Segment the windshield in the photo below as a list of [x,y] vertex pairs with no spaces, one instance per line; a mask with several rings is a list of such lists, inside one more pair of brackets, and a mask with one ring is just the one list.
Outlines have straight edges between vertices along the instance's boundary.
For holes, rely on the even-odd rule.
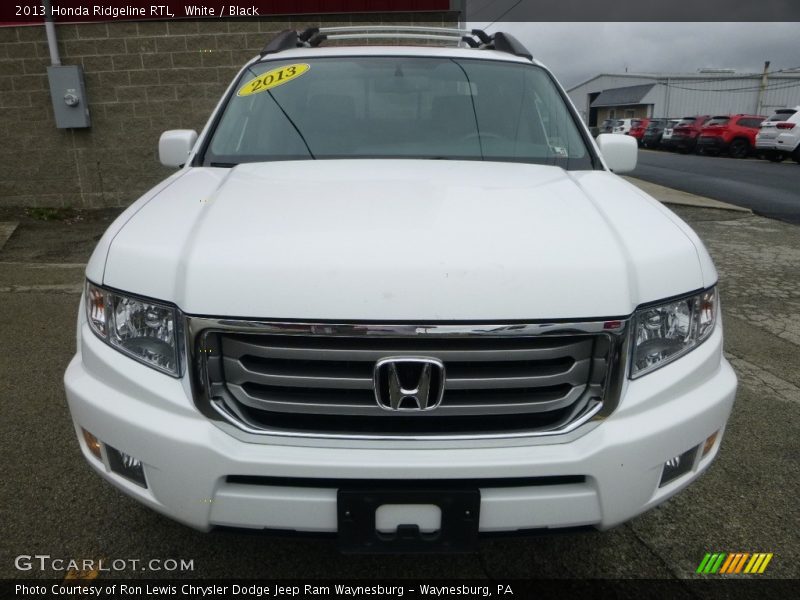
[[202,164],[228,166],[244,162],[309,159],[360,158],[414,158],[513,161],[555,165],[568,169],[593,169],[592,157],[576,124],[548,73],[539,67],[493,61],[419,57],[338,57],[334,58],[308,58],[304,62],[270,61],[250,66],[238,81],[206,148]]

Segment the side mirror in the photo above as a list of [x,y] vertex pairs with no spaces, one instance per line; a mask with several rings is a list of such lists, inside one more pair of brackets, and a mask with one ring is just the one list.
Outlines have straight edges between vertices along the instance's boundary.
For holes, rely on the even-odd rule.
[[638,145],[636,139],[627,135],[605,134],[601,134],[597,137],[596,141],[602,156],[610,170],[618,174],[632,171],[636,168],[638,153]]
[[184,164],[196,141],[198,136],[196,131],[192,130],[170,130],[165,132],[160,136],[158,149],[159,153],[159,159],[162,164],[169,167],[179,167]]

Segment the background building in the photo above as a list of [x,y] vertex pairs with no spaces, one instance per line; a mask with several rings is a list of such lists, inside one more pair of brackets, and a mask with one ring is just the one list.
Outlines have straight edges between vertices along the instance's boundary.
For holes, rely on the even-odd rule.
[[411,6],[414,11],[363,12],[368,3],[358,0],[338,0],[325,5],[338,7],[323,14],[282,15],[278,18],[220,19],[119,20],[88,23],[55,23],[61,64],[82,67],[91,122],[89,128],[59,129],[55,124],[47,73],[51,61],[43,22],[23,26],[0,22],[0,150],[0,206],[98,207],[125,206],[172,172],[157,161],[157,141],[164,130],[182,128],[200,130],[236,72],[281,30],[326,25],[374,24],[455,26],[460,18],[459,0],[417,0],[393,3],[392,7]]
[[764,74],[740,74],[724,71],[720,72],[700,72],[692,74],[601,74],[568,90],[569,96],[589,126],[596,126],[607,118],[666,117],[680,117],[701,114],[715,115],[745,113],[769,116],[775,109],[800,105],[800,72],[777,72]]

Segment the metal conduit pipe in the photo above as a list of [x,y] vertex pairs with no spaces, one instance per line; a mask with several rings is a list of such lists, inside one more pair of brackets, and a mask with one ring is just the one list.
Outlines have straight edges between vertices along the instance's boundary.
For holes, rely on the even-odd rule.
[[43,0],[42,3],[45,9],[45,22],[44,20],[46,34],[51,61],[51,65],[56,66],[61,66],[61,61],[58,48],[55,26],[52,16],[51,4],[50,0]]

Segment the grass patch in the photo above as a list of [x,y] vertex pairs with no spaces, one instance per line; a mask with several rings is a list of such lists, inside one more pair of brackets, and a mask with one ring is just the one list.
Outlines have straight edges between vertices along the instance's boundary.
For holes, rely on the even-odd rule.
[[32,219],[43,221],[64,221],[76,219],[77,213],[74,209],[70,208],[40,207],[34,207],[32,208],[27,208],[25,212]]

